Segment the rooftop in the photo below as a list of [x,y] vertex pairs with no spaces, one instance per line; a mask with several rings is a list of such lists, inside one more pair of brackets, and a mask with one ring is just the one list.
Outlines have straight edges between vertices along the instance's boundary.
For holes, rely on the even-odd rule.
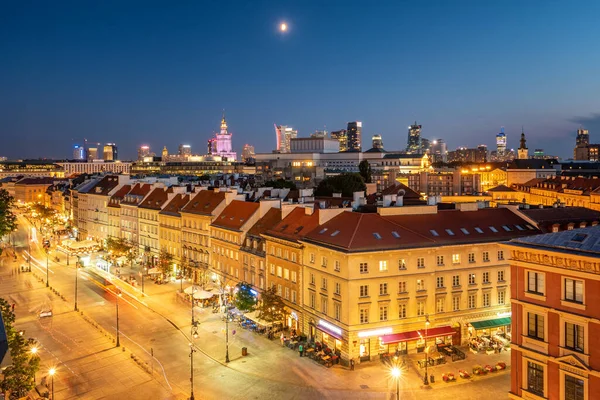
[[296,207],[282,220],[276,225],[265,233],[265,235],[284,239],[292,241],[297,241],[301,239],[319,224],[319,213],[320,211],[317,207],[311,214],[307,214],[307,211],[311,212],[303,207]]
[[113,189],[119,185],[119,177],[115,175],[109,175],[104,177],[93,186],[88,189],[87,193],[90,194],[107,196]]
[[211,215],[221,202],[225,200],[225,193],[220,191],[216,192],[212,190],[202,190],[196,194],[181,211],[184,212],[199,214],[204,215]]
[[134,185],[132,189],[127,194],[121,202],[121,204],[130,205],[137,205],[140,201],[144,197],[152,190],[152,184],[139,183]]
[[211,226],[235,230],[240,230],[244,225],[260,207],[259,203],[253,202],[246,202],[237,200],[233,200],[213,222]]
[[163,205],[168,201],[168,193],[172,193],[172,189],[160,188],[155,188],[139,205],[138,207],[148,209],[161,210]]
[[269,209],[265,215],[261,218],[252,226],[248,232],[248,235],[258,236],[272,228],[282,220],[282,214],[281,209],[273,207]]
[[131,189],[131,185],[124,185],[113,194],[110,199],[108,206],[110,207],[114,207],[118,208],[121,206],[119,205],[120,201],[122,201],[125,196]]
[[159,213],[159,214],[175,216],[181,216],[180,211],[189,201],[191,196],[188,194],[182,195],[184,194],[176,194],[171,200]]
[[514,244],[526,247],[548,249],[582,253],[600,258],[600,226],[576,229],[521,238],[511,240],[509,244]]

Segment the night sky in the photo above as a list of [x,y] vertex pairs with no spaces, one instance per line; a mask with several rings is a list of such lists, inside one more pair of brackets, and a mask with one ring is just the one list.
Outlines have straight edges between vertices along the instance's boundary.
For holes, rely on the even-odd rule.
[[[274,123],[294,126],[302,137],[324,127],[329,131],[344,128],[349,120],[363,120],[363,149],[369,149],[371,135],[382,134],[386,150],[404,149],[407,141],[407,126],[416,120],[423,125],[423,137],[446,139],[449,149],[486,143],[492,151],[496,132],[504,125],[510,147],[518,148],[518,137],[524,125],[530,151],[540,147],[550,154],[571,158],[575,132],[580,124],[589,129],[592,142],[600,142],[600,2],[530,1],[332,1],[164,1],[20,1],[0,4],[0,155],[12,158],[70,158],[72,145],[84,140],[118,143],[121,159],[134,158],[137,146],[148,143],[157,154],[165,144],[174,153],[179,143],[190,143],[194,153],[205,153],[207,140],[217,128],[224,108],[237,152],[246,143],[254,144],[258,152],[270,152],[275,146]],[[282,20],[290,25],[286,34],[277,31]]]

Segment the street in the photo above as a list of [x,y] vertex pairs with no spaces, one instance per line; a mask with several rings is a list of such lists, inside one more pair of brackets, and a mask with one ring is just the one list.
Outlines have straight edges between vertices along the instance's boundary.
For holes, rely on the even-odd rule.
[[[118,299],[120,344],[126,351],[115,348],[112,340],[116,334],[116,290],[107,291],[91,278],[84,268],[78,273],[78,308],[84,315],[74,312],[75,274],[75,257],[66,265],[66,254],[52,252],[46,269],[46,254],[39,243],[31,243],[32,273],[19,273],[18,265],[27,265],[26,257],[29,222],[20,215],[19,230],[15,236],[18,261],[4,257],[1,271],[0,296],[16,304],[16,326],[26,329],[26,335],[35,337],[48,352],[42,352],[42,369],[53,364],[58,366],[62,378],[56,380],[57,398],[126,398],[185,399],[190,397],[190,346],[191,310],[189,304],[178,296],[179,284],[154,285],[149,279],[145,283],[146,297],[140,291],[117,279],[112,280],[123,296]],[[197,399],[323,399],[395,399],[395,385],[381,362],[375,361],[359,365],[354,372],[337,365],[328,369],[280,345],[278,340],[271,341],[230,323],[230,363],[225,364],[224,322],[209,310],[196,311],[195,318],[200,321],[199,336],[194,342],[197,351],[194,355],[194,394]],[[428,389],[422,389],[418,371],[410,369],[400,378],[401,399],[430,399],[443,398],[478,399],[484,397],[508,398],[510,372],[506,371],[482,378],[447,384],[439,380]],[[148,364],[153,371],[147,373],[126,356],[130,352]],[[55,315],[45,319],[38,318],[39,311],[50,307]],[[112,336],[104,335],[82,316],[96,322]],[[48,271],[49,286],[63,296],[64,301],[45,286]],[[462,368],[470,370],[474,363],[463,361]],[[241,347],[248,347],[248,357],[241,355]],[[61,261],[53,261],[57,253]]]

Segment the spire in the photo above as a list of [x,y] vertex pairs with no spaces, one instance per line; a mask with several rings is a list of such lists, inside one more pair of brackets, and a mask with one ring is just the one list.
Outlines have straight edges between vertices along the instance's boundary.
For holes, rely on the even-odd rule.
[[227,134],[227,129],[228,129],[225,116],[225,112],[223,108],[222,116],[221,127],[221,134]]
[[522,127],[521,139],[520,140],[520,145],[519,149],[527,149],[526,145],[526,141],[524,131]]

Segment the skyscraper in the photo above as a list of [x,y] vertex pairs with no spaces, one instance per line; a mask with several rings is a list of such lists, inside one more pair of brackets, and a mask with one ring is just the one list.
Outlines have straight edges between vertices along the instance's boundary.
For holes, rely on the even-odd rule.
[[291,139],[297,138],[298,132],[291,127],[283,125],[279,126],[275,124],[276,137],[277,141],[277,148],[276,150],[280,153],[290,153],[291,149]]
[[137,156],[138,154],[138,161],[144,160],[142,159],[145,157],[151,156],[150,155],[150,147],[147,145],[143,145],[138,148]]
[[87,148],[87,157],[88,161],[98,160],[99,159],[98,154],[98,147],[94,146],[91,146]]
[[585,146],[589,145],[589,133],[587,129],[584,129],[580,127],[577,131],[576,144],[576,146]]
[[81,160],[81,161],[85,160],[85,148],[82,146],[76,144],[76,145],[73,146],[73,159],[76,160]]
[[250,158],[251,159],[255,157],[255,151],[254,146],[247,144],[245,144],[243,148],[242,155],[242,159],[244,162],[248,162]]
[[178,154],[179,156],[188,157],[192,155],[191,149],[191,145],[184,144],[180,144],[178,150]]
[[106,161],[114,161],[118,160],[118,156],[117,147],[115,143],[106,143],[103,148],[103,160]]
[[431,153],[432,162],[447,162],[448,151],[447,150],[447,145],[443,139],[435,139],[431,142],[430,155]]
[[421,130],[422,126],[417,124],[416,120],[415,123],[408,127],[408,138],[406,151],[409,153],[419,153],[421,150]]
[[216,138],[212,138],[207,140],[207,154],[210,155],[216,154],[217,150],[216,143]]
[[331,134],[331,138],[334,139],[338,140],[340,145],[340,152],[343,152],[347,150],[347,143],[348,145],[347,138],[347,131],[345,130],[340,130],[338,131],[332,131]]
[[378,134],[372,136],[372,148],[374,149],[378,149],[383,150],[383,145],[382,136]]
[[224,112],[223,114],[220,128],[220,132],[215,135],[216,143],[216,154],[213,150],[213,155],[218,155],[225,158],[230,161],[237,161],[237,153],[232,150],[232,134],[228,132],[228,128],[225,117]]
[[501,127],[501,132],[496,135],[496,144],[497,146],[496,155],[499,160],[502,160],[504,156],[505,158],[506,152],[506,148],[507,140],[506,135],[504,132],[504,127]]
[[361,151],[362,147],[361,144],[362,122],[358,121],[354,121],[352,122],[348,122],[347,127],[347,151]]

